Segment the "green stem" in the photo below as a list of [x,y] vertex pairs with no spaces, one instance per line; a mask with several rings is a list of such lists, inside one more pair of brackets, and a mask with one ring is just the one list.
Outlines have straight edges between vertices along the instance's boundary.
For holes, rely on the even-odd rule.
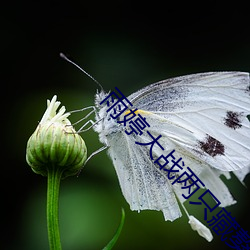
[[47,222],[48,236],[50,248],[50,250],[61,250],[60,234],[59,229],[59,214],[58,210],[59,206],[58,207],[59,199],[59,194],[60,182],[62,173],[61,169],[57,167],[52,167],[54,168],[48,168],[48,173],[47,194]]

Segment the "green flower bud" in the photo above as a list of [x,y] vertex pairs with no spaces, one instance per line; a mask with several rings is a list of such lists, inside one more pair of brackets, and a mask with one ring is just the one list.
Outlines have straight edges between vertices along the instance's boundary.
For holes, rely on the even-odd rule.
[[50,168],[58,168],[59,171],[62,171],[62,177],[65,177],[77,174],[86,160],[87,156],[87,149],[83,140],[79,134],[77,134],[70,122],[67,118],[71,113],[65,113],[66,109],[63,105],[57,113],[56,112],[61,102],[56,101],[57,96],[54,96],[51,101],[47,100],[47,109],[44,114],[41,121],[34,132],[29,139],[27,145],[26,158],[27,162],[35,173],[47,176]]

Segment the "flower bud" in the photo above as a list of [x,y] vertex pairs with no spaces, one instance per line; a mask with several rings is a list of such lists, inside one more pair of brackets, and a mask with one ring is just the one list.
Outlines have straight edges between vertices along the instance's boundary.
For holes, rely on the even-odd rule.
[[27,162],[35,173],[47,176],[48,172],[51,168],[59,168],[56,170],[62,171],[62,177],[65,177],[77,174],[86,160],[87,156],[87,150],[84,142],[80,135],[76,133],[70,122],[67,118],[71,113],[65,113],[66,109],[63,105],[57,114],[56,112],[61,102],[56,101],[56,96],[54,96],[51,101],[47,101],[48,107],[35,131],[28,140],[27,147],[26,158]]

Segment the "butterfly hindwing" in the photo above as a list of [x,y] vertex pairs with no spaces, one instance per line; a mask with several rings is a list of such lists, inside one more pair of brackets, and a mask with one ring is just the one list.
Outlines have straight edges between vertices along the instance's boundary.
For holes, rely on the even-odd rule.
[[[155,166],[150,159],[148,151],[148,148],[135,144],[136,140],[134,136],[130,136],[123,133],[118,133],[109,138],[110,147],[108,151],[115,167],[123,194],[129,204],[130,204],[131,210],[136,210],[138,211],[147,209],[163,211],[165,219],[172,221],[181,216],[181,213],[174,193],[171,184],[168,180]],[[146,137],[143,141],[147,141]]]

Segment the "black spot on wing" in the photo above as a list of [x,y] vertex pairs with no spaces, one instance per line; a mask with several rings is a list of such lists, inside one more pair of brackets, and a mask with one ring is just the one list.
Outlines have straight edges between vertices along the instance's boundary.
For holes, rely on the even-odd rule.
[[224,124],[228,127],[234,129],[234,130],[239,128],[242,127],[241,122],[242,113],[230,111],[227,111],[226,117],[224,119]]
[[224,155],[224,145],[219,141],[212,137],[208,135],[207,136],[205,139],[205,141],[200,141],[199,144],[200,148],[205,152],[211,156],[214,157],[217,155]]

